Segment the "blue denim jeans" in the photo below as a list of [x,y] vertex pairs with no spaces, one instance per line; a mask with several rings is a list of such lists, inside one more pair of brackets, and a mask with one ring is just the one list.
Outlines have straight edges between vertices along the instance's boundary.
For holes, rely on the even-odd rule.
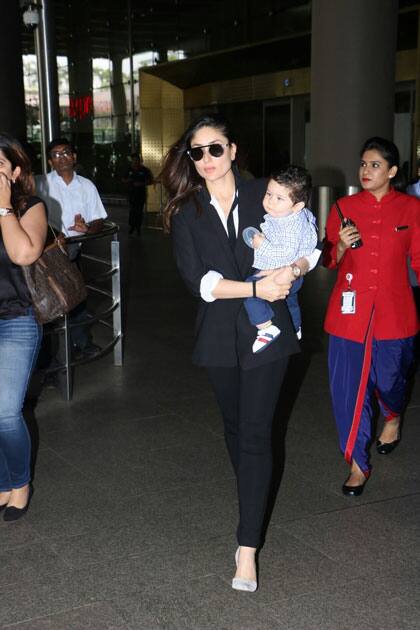
[[22,412],[25,396],[32,370],[38,354],[42,333],[42,329],[31,312],[27,315],[11,319],[0,319],[0,491],[7,491],[25,486],[30,480],[30,468],[31,446],[29,433]]

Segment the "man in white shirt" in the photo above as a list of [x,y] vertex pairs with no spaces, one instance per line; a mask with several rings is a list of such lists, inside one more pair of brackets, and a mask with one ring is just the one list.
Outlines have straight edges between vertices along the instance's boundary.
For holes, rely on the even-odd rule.
[[48,146],[49,164],[53,170],[46,175],[36,176],[36,183],[37,193],[46,201],[50,223],[66,236],[76,236],[87,232],[92,233],[100,231],[104,220],[107,215],[95,185],[89,180],[75,173],[76,154],[70,142],[65,138],[56,138],[50,142]]
[[[76,153],[70,142],[65,138],[56,138],[51,141],[47,148],[50,164],[52,171],[46,175],[35,177],[37,194],[45,201],[48,210],[49,222],[67,237],[79,236],[89,233],[97,233],[102,229],[104,220],[107,215],[95,185],[89,180],[77,174],[75,170],[76,158]],[[84,355],[96,355],[101,349],[93,343],[87,324],[71,328],[71,335],[74,352]],[[85,302],[70,313],[72,323],[86,321],[89,317]],[[77,258],[80,250],[80,244],[72,244],[68,247],[71,259]]]

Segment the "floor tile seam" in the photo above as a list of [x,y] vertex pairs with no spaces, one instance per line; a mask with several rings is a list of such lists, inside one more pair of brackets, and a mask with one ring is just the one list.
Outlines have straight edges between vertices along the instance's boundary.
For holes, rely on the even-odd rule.
[[[245,604],[253,609],[257,612],[263,609],[265,614],[269,610],[269,606],[266,601],[258,600],[259,592],[258,589],[255,595],[248,598]],[[231,595],[240,597],[242,594],[232,589],[232,579],[234,576],[234,567],[232,570],[232,577],[223,576],[217,573],[214,575],[220,582],[229,586]],[[275,625],[276,630],[287,630],[283,625],[281,626]],[[277,618],[273,615],[273,621],[278,622]],[[260,583],[260,590],[264,588]]]
[[176,412],[166,411],[161,412],[163,413],[150,414],[143,416],[130,420],[131,419],[126,419],[127,423],[138,422],[146,420],[154,420],[152,419],[168,416],[176,416],[177,414]]
[[[58,575],[65,572],[67,570],[73,568],[71,564],[65,559],[63,555],[54,550],[50,544],[47,539],[41,539],[42,548],[47,549],[55,558],[55,562],[61,561],[65,565],[63,569],[47,571],[46,575]],[[32,547],[32,544],[29,544],[28,547]],[[24,582],[27,578],[22,578]],[[15,548],[14,551],[18,551]]]
[[[165,447],[158,447],[142,452],[149,454],[165,454],[165,452],[169,452],[175,449],[180,449],[181,445],[176,444]],[[166,464],[168,463],[176,468],[184,471],[189,469],[189,467],[179,463],[179,458],[172,459],[166,460],[162,463]],[[143,468],[147,467],[147,464],[140,465],[126,464],[128,465],[136,470],[139,470]],[[185,453],[185,448],[183,450]]]
[[[299,600],[307,598],[309,596],[324,593],[328,599],[328,601],[335,605],[335,601],[341,602],[342,596],[342,591],[343,585],[349,585],[353,583],[357,586],[360,586],[360,581],[361,577],[352,577],[352,578],[336,582],[326,588],[321,587],[320,589],[310,590],[303,592],[298,592],[292,595],[288,594],[285,599],[281,600],[284,603],[295,604]],[[406,600],[400,596],[391,599],[396,599],[400,600],[402,604],[406,604]],[[267,605],[270,611],[273,611],[273,604],[268,603]],[[371,611],[371,605],[366,602],[366,609]],[[391,579],[392,574],[386,575]],[[337,607],[341,608],[340,604],[337,604]],[[363,614],[363,608],[359,611]]]
[[288,530],[287,534],[298,542],[300,546],[304,545],[305,547],[313,552],[315,551],[320,556],[325,559],[332,562],[337,566],[343,563],[336,557],[330,556],[326,551],[315,544],[315,545],[309,543],[303,538],[298,534],[291,531],[290,533]]
[[[148,453],[153,452],[161,452],[167,450],[169,450],[175,448],[180,448],[182,445],[185,449],[185,442],[177,442],[175,443],[167,446],[157,447],[153,447],[147,450]],[[218,437],[212,441],[212,443],[223,442],[224,442],[224,438],[222,437]],[[180,437],[180,440],[182,440],[182,437]]]
[[[131,424],[144,421],[153,420],[157,418],[166,417],[176,417],[190,425],[196,426],[193,421],[186,417],[183,413],[168,410],[163,411],[160,413],[156,413],[132,417],[124,417],[123,421],[127,426],[123,428],[129,428]],[[60,428],[52,431],[46,431],[47,434],[61,433]],[[76,426],[71,432],[77,432],[77,427]],[[107,427],[108,426],[112,423],[108,423]]]
[[[48,541],[48,539],[53,540],[55,540],[55,536],[51,538],[51,534],[49,530],[48,529],[46,533],[43,533],[39,531],[36,525],[32,525],[37,533],[44,541]],[[88,535],[93,532],[97,530],[96,529],[92,530],[91,528],[86,528],[88,529],[83,529],[76,534],[74,534],[75,536],[80,535],[78,536],[83,536]],[[98,518],[98,523],[101,523],[100,522]]]
[[[86,566],[90,566],[103,563],[105,559],[111,557],[108,555],[100,560],[90,562],[86,560],[86,556],[83,560],[83,564],[76,565],[66,558],[66,554],[54,548],[54,546],[69,541],[71,545],[71,539],[85,537],[87,534],[75,534],[68,537],[63,537],[59,539],[55,538],[49,540],[46,545],[51,552],[60,560],[65,564],[65,570],[72,571],[78,570],[82,567]],[[58,575],[66,571],[53,571],[50,575]],[[87,535],[94,535],[100,530],[98,529],[92,531]],[[106,548],[102,553],[108,554]]]
[[[90,468],[85,468],[85,464],[82,460],[79,465],[75,465],[72,460],[68,459],[62,455],[61,457],[66,464],[83,476],[84,480],[89,480],[93,482],[98,478],[98,474],[94,472],[89,472]],[[141,463],[137,464],[126,461],[122,462],[115,458],[114,464],[118,469],[125,470],[127,473],[132,472],[139,472],[148,467],[148,463],[143,464]],[[171,446],[144,450],[139,452],[139,457],[141,457],[141,453],[149,455],[153,455],[155,453],[161,453],[165,451],[169,451],[175,448],[178,449],[182,446],[179,444]],[[188,471],[188,468],[180,464],[173,460],[169,460],[168,463],[175,468],[175,472],[180,471]],[[234,473],[228,475],[223,479],[230,479],[234,477]],[[97,483],[93,483],[93,487],[97,486]],[[57,451],[54,452],[58,455],[61,454]],[[89,459],[85,461],[89,463]],[[35,481],[36,484],[36,477],[34,477]]]
[[[224,585],[229,585],[229,591],[227,591],[233,595],[236,595],[236,592],[231,587],[232,579],[234,575],[234,567],[232,561],[232,577],[228,577],[224,574],[219,573],[214,571],[201,575],[196,575],[193,577],[185,579],[184,582],[191,584],[204,580],[208,578],[215,578],[219,582]],[[247,602],[247,605],[251,605],[257,609],[261,608],[261,605],[265,606],[266,604],[262,604],[257,601],[250,598]],[[112,602],[112,597],[110,601]]]
[[[154,492],[143,494],[136,494],[130,495],[127,499],[145,496],[152,498],[154,495],[157,496],[168,494],[173,494],[174,491],[180,490],[186,487],[191,489],[200,486],[209,487],[215,487],[220,488],[221,479],[215,479],[212,481],[205,481],[199,480],[195,482],[181,482],[175,485],[170,488],[160,488]],[[236,480],[234,473],[232,472],[231,476],[226,477],[222,480],[231,482]]]
[[[37,542],[41,542],[43,540],[40,534],[36,530],[30,523],[25,523],[26,527],[28,527],[33,535],[37,537],[37,540],[32,540],[29,542],[14,543],[10,541],[7,542],[7,551],[16,551],[25,546],[30,545]],[[0,525],[0,537],[1,535],[2,527],[5,530],[10,529],[10,525],[3,524],[5,525]],[[0,552],[1,554],[2,545],[0,542]]]
[[[49,450],[59,456],[67,462],[65,452],[72,452],[80,446],[94,447],[98,444],[98,438],[93,437],[88,440],[74,442],[72,445],[63,445],[62,448],[55,446],[46,446],[39,450],[43,452]],[[135,452],[144,453],[149,453],[162,452],[173,449],[180,449],[182,446],[185,451],[185,439],[184,442],[181,434],[177,440],[166,446],[153,446],[131,447]],[[111,438],[106,438],[106,441],[102,438],[99,442],[116,454],[116,458],[120,449],[124,450],[125,445],[120,443],[118,448],[115,448],[115,441]],[[218,444],[222,439],[215,435],[208,442],[208,444]]]
[[[304,545],[309,549],[315,552],[337,565],[344,564],[340,557],[330,555],[325,549],[324,547],[317,544],[311,544],[307,542],[307,538],[305,533],[301,534],[296,533],[293,531],[289,531],[286,533],[300,543],[300,545]],[[277,529],[281,529],[281,527],[277,525],[272,526]]]
[[363,507],[385,503],[401,499],[414,497],[420,495],[420,491],[406,494],[370,501],[359,502],[359,503],[352,505],[344,506],[341,508],[335,508],[318,512],[314,512],[311,514],[296,518],[288,519],[287,518],[283,520],[279,519],[279,524],[273,524],[274,527],[279,527],[287,523],[289,524],[296,523],[303,520],[309,520],[315,517],[331,514],[338,513]]
[[[184,481],[178,481],[173,483],[170,487],[171,488],[151,490],[142,491],[139,493],[130,494],[130,496],[135,497],[139,497],[143,496],[150,497],[155,494],[159,494],[166,491],[171,492],[176,491],[184,487],[187,488],[195,488],[199,484],[203,482],[199,480],[186,480]],[[218,482],[225,481],[230,481],[236,478],[233,472],[227,476],[218,478]],[[132,472],[138,473],[142,471],[146,466],[139,466],[139,467],[127,465]],[[173,467],[174,465],[177,470],[173,472],[181,472],[187,470],[172,462],[171,463]]]
[[[36,621],[44,619],[52,618],[57,615],[78,610],[91,607],[96,604],[110,603],[108,599],[101,598],[82,605],[70,607],[71,608],[66,607],[62,609],[54,611],[54,612],[47,615],[36,616],[27,618],[23,620],[2,626],[5,629],[9,628],[16,627],[25,623]],[[121,628],[128,628],[127,624],[121,617]],[[120,612],[114,609],[120,617]]]
[[28,543],[22,544],[18,546],[11,546],[7,545],[7,548],[3,551],[0,545],[0,557],[4,554],[8,554],[11,552],[15,552],[15,553],[20,551],[24,552],[28,549],[33,548],[37,546],[41,547],[41,549],[46,549],[55,555],[57,560],[61,560],[59,556],[50,546],[45,539],[44,539],[37,533],[39,540]]
[[207,424],[203,425],[199,425],[188,417],[188,415],[181,414],[177,414],[180,418],[190,426],[197,428],[198,425],[202,431],[206,433],[206,435],[218,437],[216,438],[220,439],[224,439],[223,428],[220,420],[220,430],[214,430],[209,426]]
[[[210,436],[216,435],[217,438],[224,441],[224,435],[220,433],[221,432],[215,433],[211,428],[206,425],[199,425],[191,419],[183,414],[179,414],[182,419],[190,426],[196,428],[198,425],[202,431],[207,435],[212,435]],[[222,424],[222,420],[220,418],[220,426],[223,430]]]
[[[52,452],[56,457],[64,462],[76,470],[78,470],[75,466],[64,457],[61,454],[61,453],[54,448],[50,446],[49,446],[44,450],[48,450]],[[37,462],[35,462],[34,481],[36,485],[36,476]]]
[[[111,558],[108,556],[101,560],[93,561],[88,564],[84,561],[82,565],[70,565],[64,560],[63,562],[67,565],[64,570],[52,570],[41,574],[37,574],[36,577],[37,581],[44,579],[55,578],[59,576],[68,577],[77,576],[84,567],[88,567],[90,569],[112,564],[115,567],[115,557]],[[34,581],[34,576],[24,576],[16,582],[4,586],[9,587],[15,585],[20,586],[22,590],[26,585],[29,593],[33,587]],[[122,563],[125,564],[129,560],[133,559],[137,556],[130,554],[124,557]],[[103,597],[98,601],[106,601]],[[138,589],[131,592],[137,593]],[[62,560],[63,556],[58,557]],[[95,603],[96,599],[94,602],[88,602],[91,603]]]
[[[153,414],[149,414],[144,416],[138,417],[131,419],[126,417],[125,420],[128,423],[138,422],[144,420],[158,418],[166,415],[174,415],[173,413],[163,412],[161,413]],[[52,435],[56,433],[61,434],[63,433],[62,429],[56,428],[58,429],[48,430],[44,428],[42,429],[47,435]],[[71,433],[77,432],[78,427],[73,427],[75,428],[66,432]],[[72,422],[81,422],[80,418],[72,420]]]
[[[61,453],[54,448],[49,447],[48,451],[49,450],[58,458],[64,462],[72,469],[81,475],[86,482],[93,477],[91,473],[86,473],[85,469],[79,467],[74,464],[72,460],[68,459]],[[34,485],[36,489],[36,470],[37,466],[35,464]],[[68,447],[65,449],[70,451],[75,450]]]
[[51,544],[55,544],[61,541],[71,540],[90,535],[95,535],[103,531],[103,527],[97,527],[91,530],[80,533],[68,534],[70,535],[55,536],[51,537],[51,535],[49,534],[44,535],[47,536],[49,541],[51,541]]

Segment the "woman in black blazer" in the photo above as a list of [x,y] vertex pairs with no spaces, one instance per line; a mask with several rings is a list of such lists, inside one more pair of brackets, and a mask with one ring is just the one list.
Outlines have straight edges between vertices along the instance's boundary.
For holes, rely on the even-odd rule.
[[[227,448],[237,478],[240,517],[237,535],[239,546],[235,556],[237,569],[232,585],[234,589],[252,591],[257,589],[255,553],[260,544],[272,472],[272,455],[271,436],[273,415],[289,357],[300,350],[284,299],[295,277],[308,270],[308,260],[302,259],[292,266],[269,272],[256,283],[244,282],[252,270],[253,253],[240,236],[246,226],[259,227],[264,213],[262,202],[266,186],[266,180],[242,181],[232,168],[236,153],[236,146],[225,121],[220,115],[205,115],[191,125],[169,151],[164,162],[161,180],[167,191],[169,200],[165,212],[165,224],[172,231],[175,256],[180,273],[189,289],[200,300],[196,326],[196,342],[193,355],[194,364],[206,367],[223,416]],[[244,298],[256,295],[271,302],[275,314],[273,321],[281,329],[281,335],[260,354],[251,353],[256,330],[249,322],[243,304]]]

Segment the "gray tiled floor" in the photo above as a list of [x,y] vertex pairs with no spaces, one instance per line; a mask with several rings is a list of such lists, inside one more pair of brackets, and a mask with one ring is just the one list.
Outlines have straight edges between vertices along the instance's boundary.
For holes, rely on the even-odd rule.
[[[220,417],[204,373],[190,365],[194,303],[185,291],[173,266],[169,241],[158,231],[147,230],[142,239],[129,239],[124,225],[121,233],[126,320],[125,367],[113,367],[111,356],[77,369],[74,401],[65,403],[56,390],[43,390],[34,411],[39,439],[34,480],[35,492],[30,510],[22,521],[9,525],[0,520],[0,627],[34,630],[160,630],[418,630],[420,626],[420,468],[418,463],[420,392],[418,381],[414,386],[405,421],[403,442],[390,457],[372,456],[374,472],[361,499],[346,499],[339,491],[347,470],[338,452],[329,399],[326,366],[326,339],[322,332],[322,317],[333,276],[321,268],[307,278],[302,294],[305,327],[304,352],[293,359],[279,410],[276,433],[277,467],[283,474],[260,562],[260,590],[255,594],[236,593],[230,587],[235,546],[236,494],[232,472],[225,451]],[[124,224],[126,210],[114,208],[113,217]],[[94,337],[101,342],[100,330]]]

